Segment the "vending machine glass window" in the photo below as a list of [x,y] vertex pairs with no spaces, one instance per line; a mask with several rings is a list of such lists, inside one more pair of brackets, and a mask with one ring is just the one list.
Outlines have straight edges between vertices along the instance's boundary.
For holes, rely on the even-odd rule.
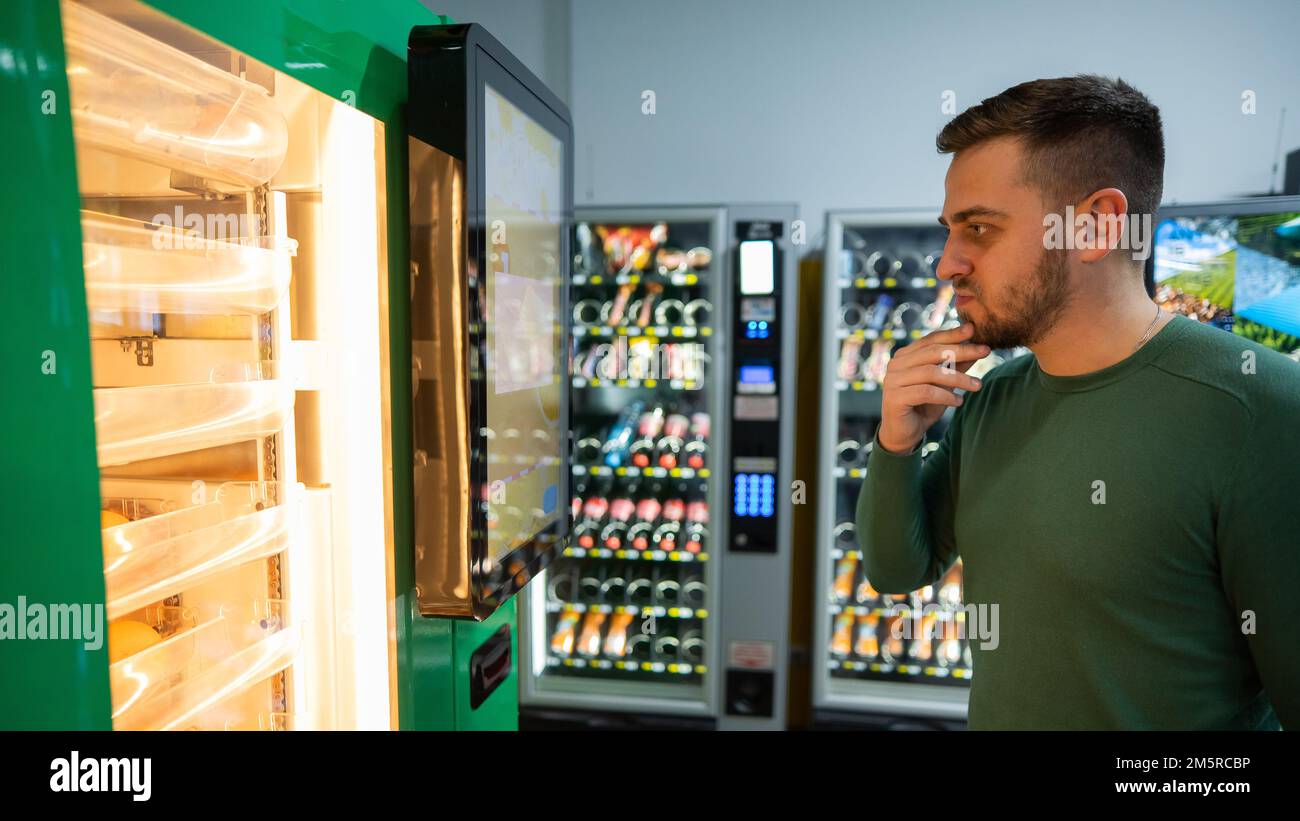
[[[819,713],[842,711],[964,719],[971,665],[963,625],[961,561],[933,585],[901,595],[881,595],[864,575],[854,516],[881,408],[881,386],[892,352],[930,332],[957,324],[952,287],[937,279],[937,266],[946,239],[936,211],[835,213],[828,215],[824,279],[824,326],[822,348],[821,488],[818,513],[816,650],[818,663],[814,669],[814,706]],[[933,451],[951,416],[949,411],[928,434],[924,453]],[[982,374],[1002,360],[997,351],[971,369],[973,376]]]
[[716,639],[716,537],[721,498],[716,478],[718,438],[711,421],[719,417],[721,397],[716,331],[724,292],[724,213],[710,208],[599,208],[578,210],[573,233],[574,269],[570,283],[572,338],[568,361],[573,420],[571,538],[528,598],[520,629],[527,631],[525,701],[708,714],[713,702],[709,662]]
[[150,8],[135,2],[64,2],[61,11],[75,140],[99,473],[113,727],[120,729],[390,728],[394,719],[391,476],[383,126],[372,118]]
[[772,729],[785,726],[789,589],[792,449],[794,318],[793,254],[785,242],[798,213],[793,205],[586,207],[575,213],[570,383],[573,418],[571,537],[559,558],[527,593],[521,612],[524,722],[533,727],[588,721],[593,710],[636,724],[653,715],[660,726]]

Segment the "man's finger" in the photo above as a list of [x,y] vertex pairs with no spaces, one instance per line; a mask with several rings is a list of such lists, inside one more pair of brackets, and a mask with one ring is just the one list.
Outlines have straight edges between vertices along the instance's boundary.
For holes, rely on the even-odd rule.
[[903,387],[897,391],[897,397],[906,405],[913,408],[928,404],[936,404],[956,407],[962,405],[962,399],[950,390],[930,384],[917,384]]
[[919,342],[925,344],[940,344],[959,343],[967,341],[973,333],[973,324],[968,322],[961,325],[956,328],[934,331],[922,337]]
[[951,369],[932,364],[903,369],[899,372],[887,375],[886,389],[896,389],[916,385],[933,385],[970,390],[978,390],[981,384],[979,380],[962,372],[955,368]]
[[968,361],[972,363],[990,354],[990,350],[986,345],[967,344],[945,345],[919,347],[908,356],[904,357],[904,353],[914,346],[909,345],[900,350],[894,359],[905,359],[909,366],[921,364],[941,364],[945,362],[950,362],[954,364]]

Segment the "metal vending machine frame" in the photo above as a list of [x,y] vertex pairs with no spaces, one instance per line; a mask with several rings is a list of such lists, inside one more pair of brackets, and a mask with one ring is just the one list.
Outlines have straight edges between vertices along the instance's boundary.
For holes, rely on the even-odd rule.
[[[849,609],[864,610],[857,617],[872,617],[867,608],[852,608],[829,601],[838,558],[833,533],[844,515],[838,511],[841,481],[864,476],[861,468],[848,470],[837,463],[837,444],[840,440],[842,392],[857,391],[862,399],[872,396],[873,386],[860,378],[845,380],[836,372],[846,331],[840,327],[841,302],[847,289],[861,289],[859,293],[908,288],[923,289],[936,287],[934,268],[944,243],[943,229],[936,222],[940,208],[828,212],[823,267],[823,323],[821,345],[821,416],[819,420],[817,540],[814,595],[813,702],[815,724],[831,724],[863,721],[863,713],[875,716],[881,727],[912,719],[965,722],[969,687],[910,680],[887,680],[888,672],[874,680],[832,677],[831,665],[858,664],[864,671],[881,665],[832,657],[832,618]],[[898,255],[892,240],[877,247],[848,247],[845,228],[902,233],[917,237],[922,246],[907,251],[924,255],[928,270],[902,283],[896,255],[881,263],[881,272],[844,271],[844,253],[855,253],[855,266],[876,265],[876,253]],[[861,432],[860,445],[867,446],[875,428]],[[876,335],[858,330],[859,339],[876,339]],[[932,244],[927,236],[932,228],[935,236]],[[946,423],[949,412],[935,427]],[[878,390],[874,392],[878,411]]]
[[[22,148],[0,157],[7,183],[0,196],[11,219],[5,228],[6,302],[15,307],[6,326],[7,353],[0,361],[7,390],[31,401],[4,403],[5,513],[17,525],[0,556],[1,595],[7,602],[19,594],[49,602],[105,602],[105,573],[99,517],[101,503],[92,399],[92,382],[73,126],[60,4],[42,3],[5,4],[0,14],[0,47],[16,58],[0,67],[0,107]],[[509,657],[509,673],[486,702],[475,708],[471,668],[477,650],[504,628],[515,638],[513,599],[480,624],[420,616],[415,594],[412,535],[411,375],[400,363],[411,361],[409,291],[407,148],[407,40],[412,27],[453,22],[412,0],[373,0],[365,4],[309,3],[298,0],[232,0],[219,4],[150,0],[142,3],[335,101],[348,104],[382,124],[384,165],[376,204],[385,222],[387,304],[382,306],[388,323],[391,415],[392,544],[393,624],[392,726],[407,729],[512,729],[517,723],[516,656]],[[111,729],[108,648],[88,649],[78,642],[5,642],[0,643],[8,672],[0,686],[0,723],[9,728]],[[56,377],[18,352],[33,347],[58,353]],[[24,510],[35,498],[58,514],[36,518]]]
[[[537,726],[676,726],[727,729],[784,729],[788,686],[790,530],[793,465],[794,360],[796,303],[795,256],[788,240],[797,212],[794,206],[731,206],[575,207],[575,225],[646,226],[666,222],[671,246],[673,224],[705,224],[713,259],[706,286],[713,310],[709,330],[712,343],[705,376],[711,425],[707,485],[709,512],[703,576],[709,591],[704,610],[705,658],[689,672],[700,673],[698,682],[647,680],[635,663],[598,657],[591,660],[553,657],[548,649],[560,604],[550,601],[545,579],[523,591],[521,609],[521,703],[526,719],[534,718]],[[746,356],[764,359],[751,373],[771,381],[758,387],[769,419],[761,424],[764,453],[757,459],[737,448],[755,448],[753,440],[735,440],[733,416],[738,378],[738,335],[749,321],[754,325]],[[743,321],[739,315],[739,241],[771,241],[770,318]],[[761,508],[778,523],[770,531],[732,527],[737,507],[732,485],[736,472],[745,472],[771,475],[769,502],[756,490],[754,515]],[[557,675],[547,667],[562,664],[606,669],[593,675]],[[602,552],[636,567],[644,558],[629,551]],[[564,558],[575,563],[595,552],[569,544]],[[583,398],[573,398],[575,437],[581,437]],[[607,413],[633,399],[636,391],[623,390],[627,398],[610,399]],[[587,377],[575,373],[575,392],[594,388]],[[645,388],[635,380],[624,380],[612,389]],[[575,459],[574,478],[588,474],[589,468]],[[593,285],[585,274],[576,274],[575,288]],[[673,340],[677,331],[665,327],[660,338]],[[740,537],[742,550],[734,550],[733,537]],[[559,559],[547,572],[566,567]],[[741,515],[749,514],[747,503],[740,506]]]

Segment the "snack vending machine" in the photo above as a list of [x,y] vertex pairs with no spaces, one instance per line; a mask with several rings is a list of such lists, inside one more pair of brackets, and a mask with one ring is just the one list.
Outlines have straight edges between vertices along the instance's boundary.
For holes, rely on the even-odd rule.
[[[861,553],[856,534],[855,511],[881,409],[880,384],[893,351],[932,331],[957,324],[952,287],[935,276],[946,237],[935,210],[829,213],[827,218],[824,284],[818,502],[813,675],[814,722],[821,724],[855,723],[897,726],[913,719],[964,721],[971,670],[970,654],[964,638],[960,560],[935,584],[904,594],[882,595],[863,574]],[[924,453],[932,452],[951,415],[951,408],[928,435]],[[969,371],[978,376],[1002,360],[992,354]]]
[[[0,607],[21,629],[1,642],[0,724],[6,728],[226,729],[514,727],[514,657],[492,640],[504,627],[513,636],[513,602],[494,601],[482,624],[429,617],[420,606],[414,543],[410,267],[406,161],[407,39],[413,27],[449,22],[411,0],[375,0],[365,6],[270,0],[201,4],[170,0],[66,0],[60,3],[4,4],[0,104],[19,150],[5,153],[5,301],[12,309],[4,358],[5,515],[16,526],[0,555]],[[427,555],[454,555],[439,542]]]
[[524,596],[521,614],[524,718],[542,726],[598,723],[768,729],[784,727],[786,693],[794,322],[793,253],[787,238],[797,214],[792,206],[578,208],[575,213],[571,294],[572,536],[559,558]]

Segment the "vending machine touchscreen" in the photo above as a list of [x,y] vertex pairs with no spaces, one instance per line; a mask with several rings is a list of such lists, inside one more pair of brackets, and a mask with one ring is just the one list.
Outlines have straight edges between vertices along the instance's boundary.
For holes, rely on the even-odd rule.
[[562,469],[568,429],[566,287],[571,195],[571,129],[567,109],[529,72],[478,25],[416,27],[410,38],[409,158],[410,162],[413,410],[416,586],[421,614],[485,619],[547,564],[569,529],[561,500],[568,499],[567,472]]

